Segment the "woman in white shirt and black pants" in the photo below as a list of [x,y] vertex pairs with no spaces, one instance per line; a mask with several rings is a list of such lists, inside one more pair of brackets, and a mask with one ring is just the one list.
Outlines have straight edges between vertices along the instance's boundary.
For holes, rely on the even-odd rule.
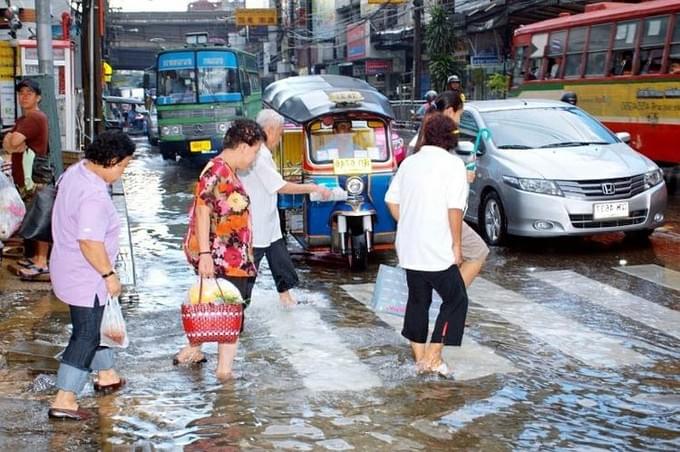
[[[467,293],[458,266],[462,261],[461,238],[463,215],[468,197],[468,185],[463,161],[446,151],[457,146],[456,124],[452,119],[440,113],[430,114],[422,127],[423,145],[416,153],[404,160],[390,185],[385,198],[391,213],[398,222],[396,241],[396,247],[400,266],[406,270],[409,294],[402,333],[410,342],[418,368],[422,370],[448,374],[448,367],[441,357],[443,345],[461,346],[468,303]],[[442,304],[428,345],[427,340],[429,319],[428,314],[431,303],[433,288],[442,297]]]

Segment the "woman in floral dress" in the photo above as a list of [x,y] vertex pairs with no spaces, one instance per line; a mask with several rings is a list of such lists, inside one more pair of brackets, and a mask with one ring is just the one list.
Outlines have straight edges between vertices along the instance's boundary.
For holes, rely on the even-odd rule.
[[[185,252],[189,261],[201,277],[210,278],[217,277],[227,279],[238,288],[246,304],[249,302],[256,274],[252,245],[252,229],[250,213],[250,200],[237,174],[237,170],[246,170],[253,164],[260,146],[265,139],[265,133],[255,121],[243,119],[235,121],[224,137],[222,152],[208,163],[202,172],[195,190],[195,202],[190,214],[189,230],[184,245]],[[218,356],[217,377],[221,379],[232,378],[232,367],[239,340],[232,344],[218,344]],[[205,360],[199,348],[188,345],[175,356],[174,363],[201,362]]]

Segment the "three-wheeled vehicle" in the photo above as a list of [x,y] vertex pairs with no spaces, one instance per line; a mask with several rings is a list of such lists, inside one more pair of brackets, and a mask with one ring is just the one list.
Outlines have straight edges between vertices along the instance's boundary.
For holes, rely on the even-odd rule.
[[109,130],[113,129],[120,130],[129,134],[146,134],[149,120],[149,114],[142,99],[114,96],[103,96],[104,106],[105,128]]
[[363,270],[367,265],[369,253],[376,250],[393,248],[396,226],[384,201],[384,197],[397,166],[392,148],[391,121],[395,118],[388,99],[366,82],[350,77],[331,75],[288,77],[270,84],[263,93],[263,105],[275,110],[292,123],[285,128],[282,144],[274,153],[274,157],[284,178],[297,182],[314,182],[335,191],[331,201],[314,200],[298,195],[279,195],[279,208],[284,214],[291,209],[302,209],[302,224],[290,231],[307,251],[329,251],[346,256],[351,270]]

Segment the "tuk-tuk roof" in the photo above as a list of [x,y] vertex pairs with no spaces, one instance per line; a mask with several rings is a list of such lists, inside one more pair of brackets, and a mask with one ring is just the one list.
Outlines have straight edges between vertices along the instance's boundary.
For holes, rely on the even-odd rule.
[[[272,83],[266,88],[263,94],[263,103],[288,118],[299,123],[304,123],[329,113],[338,113],[354,111],[372,113],[387,119],[394,119],[394,112],[386,97],[369,84],[364,81],[351,77],[335,75],[314,75],[310,76],[298,76],[286,78]],[[357,92],[364,98],[361,102],[349,105],[338,105],[329,99],[328,93],[348,91]]]
[[103,96],[103,100],[106,102],[112,103],[133,104],[138,105],[142,105],[145,103],[143,99],[129,97],[111,96]]

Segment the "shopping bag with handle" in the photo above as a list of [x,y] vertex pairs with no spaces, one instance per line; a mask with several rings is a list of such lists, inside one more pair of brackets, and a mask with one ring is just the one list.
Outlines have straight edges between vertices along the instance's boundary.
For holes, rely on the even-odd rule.
[[100,334],[100,345],[110,347],[127,348],[129,344],[129,339],[127,334],[125,321],[122,314],[122,310],[117,297],[108,296],[102,320]]

